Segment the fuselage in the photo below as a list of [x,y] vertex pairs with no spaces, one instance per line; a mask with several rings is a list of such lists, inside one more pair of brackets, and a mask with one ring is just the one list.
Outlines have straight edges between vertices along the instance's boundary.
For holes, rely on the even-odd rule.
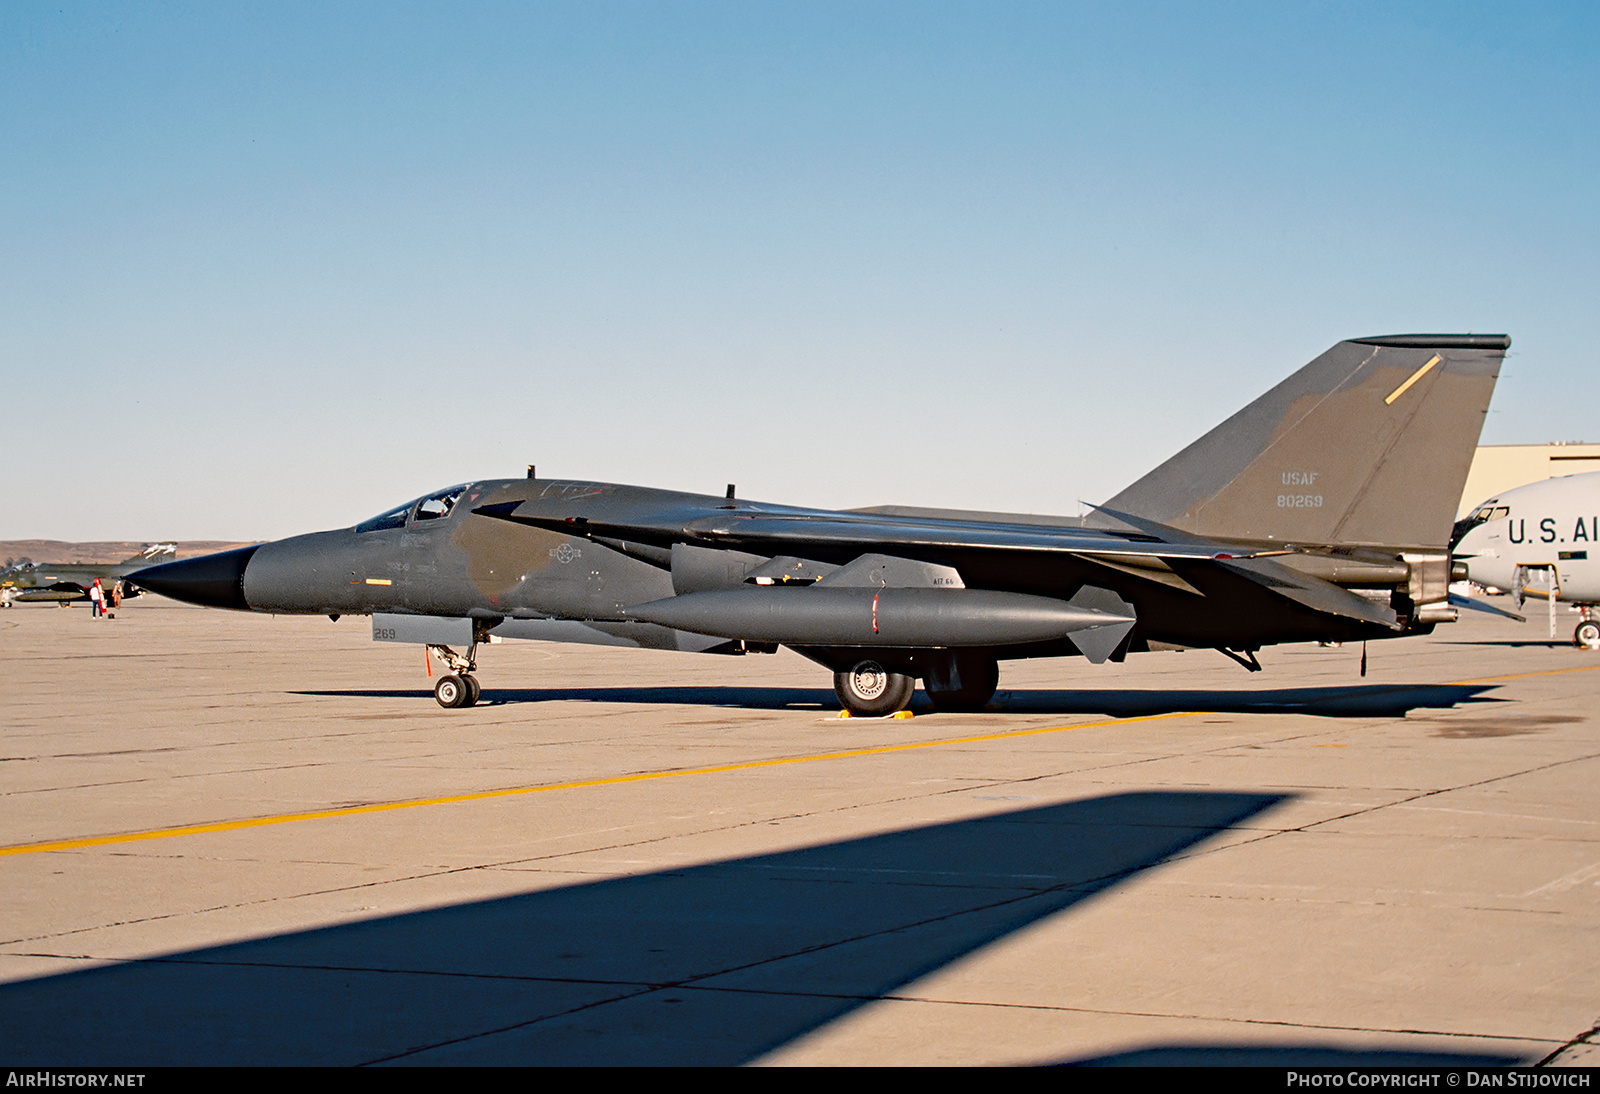
[[1471,581],[1511,591],[1534,571],[1556,573],[1559,600],[1582,604],[1600,603],[1600,472],[1548,479],[1505,491],[1477,506],[1467,520],[1476,522],[1456,544],[1454,554],[1466,567]]
[[[746,574],[774,559],[714,548],[707,526],[761,519],[851,521],[870,517],[617,484],[510,478],[441,489],[346,529],[308,534],[156,568],[139,576],[153,591],[209,606],[288,614],[362,615],[389,614],[478,619],[505,636],[545,637],[515,623],[557,620],[622,627],[664,648],[693,648],[673,623],[653,627],[632,609],[692,592],[748,589]],[[980,591],[1068,601],[1088,583],[1112,591],[1137,609],[1138,627],[1130,649],[1148,649],[1151,642],[1180,646],[1256,648],[1281,642],[1392,637],[1393,630],[1313,612],[1274,594],[1267,586],[1224,573],[1208,561],[1174,559],[1158,581],[1128,569],[1107,568],[1060,551],[989,552],[940,545],[941,529],[974,522],[927,520],[928,544],[894,549],[957,574],[968,595],[949,595],[949,604],[979,612]],[[593,533],[595,526],[639,522],[680,529],[698,548],[664,536],[654,543],[615,539]],[[1001,657],[1053,656],[1077,652],[1065,639],[1043,640],[1024,627],[1004,645]],[[873,549],[843,538],[807,546],[808,558],[833,570]],[[555,527],[497,519],[492,513],[513,511]],[[966,626],[940,646],[976,642]],[[786,643],[779,630],[738,637]],[[705,624],[697,633],[729,637],[728,627]]]

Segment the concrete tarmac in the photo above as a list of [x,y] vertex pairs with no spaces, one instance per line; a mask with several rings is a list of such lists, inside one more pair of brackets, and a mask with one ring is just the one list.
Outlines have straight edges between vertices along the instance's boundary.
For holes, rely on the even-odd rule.
[[1208,651],[1144,655],[1096,668],[1079,659],[1005,664],[994,710],[903,719],[839,719],[827,673],[792,654],[728,658],[516,642],[481,651],[482,705],[450,712],[434,704],[421,648],[372,643],[366,619],[277,618],[194,609],[146,596],[99,622],[83,607],[19,606],[0,614],[0,796],[0,1064],[1024,1064],[1086,1062],[1438,1065],[1600,1062],[1600,720],[1600,655],[1550,641],[1538,605],[1527,625],[1477,615],[1426,638],[1372,644],[1364,679],[1358,647],[1266,649],[1257,676]]

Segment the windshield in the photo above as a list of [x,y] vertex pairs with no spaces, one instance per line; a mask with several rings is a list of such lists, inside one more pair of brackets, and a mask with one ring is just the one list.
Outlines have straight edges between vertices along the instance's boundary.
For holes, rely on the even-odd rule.
[[1492,520],[1503,519],[1509,515],[1509,507],[1497,505],[1497,499],[1493,499],[1475,510],[1462,520],[1455,522],[1452,531],[1451,547],[1453,547],[1475,528]]
[[1478,508],[1460,523],[1468,527],[1473,527],[1491,520],[1497,520],[1506,517],[1509,513],[1509,506],[1499,506],[1489,503]]
[[415,503],[409,502],[403,505],[387,511],[379,515],[357,524],[354,529],[357,532],[370,532],[379,530],[403,527],[410,512]]

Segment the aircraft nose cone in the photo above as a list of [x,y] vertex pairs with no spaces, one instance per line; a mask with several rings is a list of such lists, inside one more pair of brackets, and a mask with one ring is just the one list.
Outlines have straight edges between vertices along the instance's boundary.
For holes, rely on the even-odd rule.
[[203,606],[249,611],[243,592],[243,578],[248,563],[258,549],[257,545],[150,567],[130,574],[125,581],[169,598]]

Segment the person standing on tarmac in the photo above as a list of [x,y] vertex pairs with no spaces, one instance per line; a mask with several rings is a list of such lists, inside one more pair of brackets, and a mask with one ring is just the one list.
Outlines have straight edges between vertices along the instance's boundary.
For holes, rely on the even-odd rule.
[[104,591],[100,580],[97,576],[93,582],[90,592],[90,596],[93,618],[100,618],[104,612]]

